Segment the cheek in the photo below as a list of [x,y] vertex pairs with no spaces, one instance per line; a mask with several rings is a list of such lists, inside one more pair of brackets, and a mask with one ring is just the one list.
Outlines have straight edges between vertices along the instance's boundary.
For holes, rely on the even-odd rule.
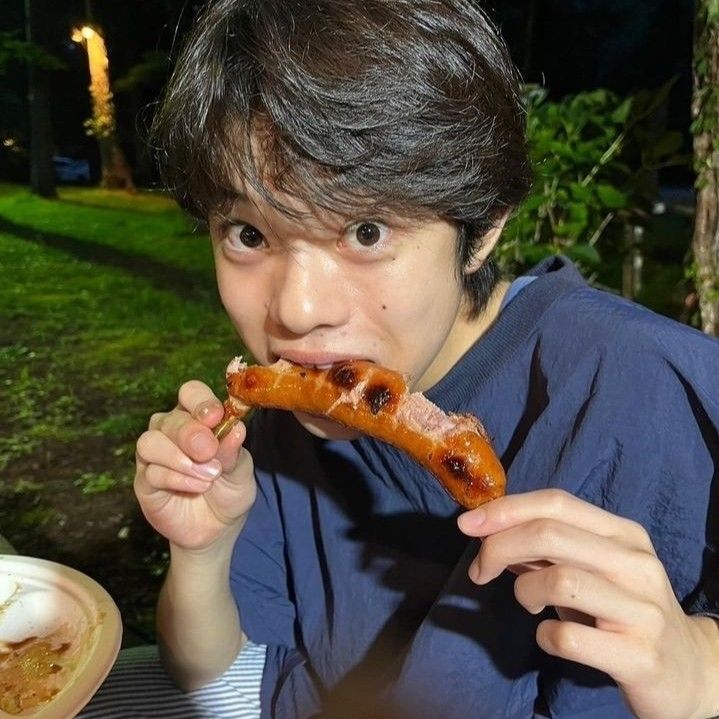
[[221,263],[216,266],[216,277],[219,295],[222,303],[228,313],[232,316],[237,306],[243,305],[243,299],[239,290],[239,285],[236,281],[232,281],[231,274]]
[[262,285],[245,277],[239,277],[227,267],[219,264],[216,271],[218,290],[221,301],[233,325],[248,345],[256,343],[256,336],[264,327],[267,303]]
[[422,326],[427,326],[430,321],[443,323],[454,319],[462,296],[462,290],[453,268],[436,261],[432,263],[423,263],[403,268],[390,282],[385,282],[381,293],[373,295],[379,303],[379,316],[399,325],[412,327],[412,323],[418,322]]

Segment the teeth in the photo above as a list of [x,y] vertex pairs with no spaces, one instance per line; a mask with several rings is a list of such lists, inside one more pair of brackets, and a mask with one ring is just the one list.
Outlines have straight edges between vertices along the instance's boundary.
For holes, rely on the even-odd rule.
[[333,365],[334,364],[330,363],[328,364],[323,364],[319,365],[313,364],[304,364],[300,365],[307,369],[311,369],[326,370],[330,369]]

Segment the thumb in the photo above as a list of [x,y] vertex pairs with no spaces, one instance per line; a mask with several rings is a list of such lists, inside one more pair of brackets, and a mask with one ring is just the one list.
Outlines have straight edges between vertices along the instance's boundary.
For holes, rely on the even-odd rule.
[[227,434],[220,442],[216,456],[223,468],[223,473],[228,474],[233,474],[238,465],[241,454],[249,454],[243,451],[243,444],[246,438],[246,426],[242,421],[237,421]]

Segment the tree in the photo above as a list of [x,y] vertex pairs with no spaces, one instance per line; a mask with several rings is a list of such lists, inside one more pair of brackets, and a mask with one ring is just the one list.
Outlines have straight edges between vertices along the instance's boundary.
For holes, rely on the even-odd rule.
[[101,161],[101,187],[135,190],[129,166],[119,143],[116,130],[114,101],[110,87],[107,52],[104,39],[97,28],[86,26],[73,33],[73,39],[83,44],[87,52],[90,77],[90,90],[93,112],[92,116],[86,123],[87,132],[97,138]]
[[[30,186],[32,192],[44,197],[56,197],[54,172],[52,164],[53,142],[52,123],[50,109],[50,77],[48,64],[38,61],[41,55],[28,55],[28,94],[30,117]],[[26,39],[28,44],[43,47],[49,40],[49,30],[46,20],[48,16],[46,5],[48,0],[25,0]]]
[[692,248],[694,255],[694,280],[697,292],[703,330],[708,334],[719,336],[719,0],[697,0],[695,32],[694,76],[694,93],[692,106],[697,196],[695,226]]

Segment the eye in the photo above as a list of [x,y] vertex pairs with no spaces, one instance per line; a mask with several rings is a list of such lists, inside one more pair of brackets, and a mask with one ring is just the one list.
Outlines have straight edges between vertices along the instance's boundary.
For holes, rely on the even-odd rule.
[[237,250],[250,249],[256,249],[262,247],[265,243],[264,235],[254,226],[244,223],[238,223],[229,225],[226,231],[226,239],[233,249]]
[[350,242],[355,242],[363,247],[371,248],[381,244],[386,240],[389,234],[389,228],[382,223],[371,221],[364,221],[354,225],[349,228],[348,234]]

